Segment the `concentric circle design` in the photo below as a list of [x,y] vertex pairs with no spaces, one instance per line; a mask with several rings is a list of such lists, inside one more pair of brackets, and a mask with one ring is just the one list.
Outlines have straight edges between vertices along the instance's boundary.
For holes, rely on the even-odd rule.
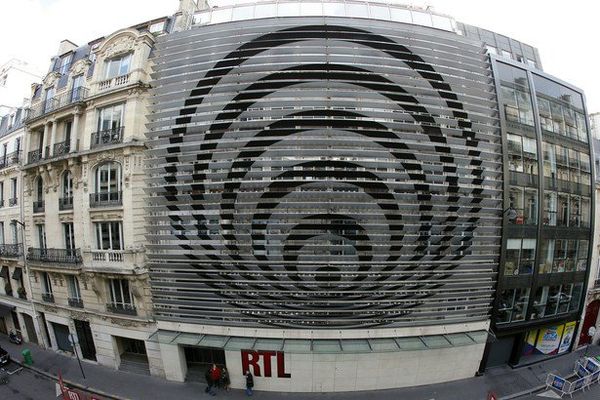
[[480,320],[486,318],[491,300],[493,274],[498,260],[501,195],[500,137],[489,69],[479,48],[447,32],[379,21],[373,26],[359,20],[286,18],[214,25],[167,36],[157,46],[153,116],[149,136],[149,252],[157,316],[162,319],[219,324],[294,327],[343,327],[396,326]]

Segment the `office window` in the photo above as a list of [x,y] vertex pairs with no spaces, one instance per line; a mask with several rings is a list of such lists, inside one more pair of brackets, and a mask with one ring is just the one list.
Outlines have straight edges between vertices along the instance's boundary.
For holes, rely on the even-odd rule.
[[62,224],[63,228],[64,242],[65,249],[72,250],[76,249],[75,248],[75,241],[74,228],[73,223],[64,223]]
[[69,54],[62,56],[60,60],[59,67],[59,71],[61,75],[67,74],[70,67],[71,62],[73,54],[69,52]]
[[133,297],[130,291],[129,285],[129,281],[125,279],[109,279],[109,290],[111,302],[115,305],[125,308],[133,306]]
[[97,128],[98,131],[112,131],[116,130],[122,126],[123,117],[124,111],[124,104],[118,104],[102,108],[98,111],[98,115]]
[[507,276],[523,274],[531,274],[533,271],[533,267],[535,259],[536,239],[507,239],[507,247],[505,259],[505,264],[504,275]]
[[131,59],[131,53],[117,57],[111,59],[106,61],[105,72],[105,78],[107,79],[127,74],[129,72]]
[[81,295],[79,283],[77,277],[73,275],[68,275],[67,278],[68,287],[69,295],[70,298],[75,300],[79,300],[81,299]]
[[4,245],[5,244],[4,227],[4,222],[0,222],[0,245]]
[[109,162],[101,165],[97,167],[96,172],[95,187],[96,193],[118,193],[121,189],[121,165],[117,163],[113,162]]
[[72,175],[70,171],[65,171],[62,176],[62,195],[63,199],[73,198],[73,180]]
[[13,244],[17,244],[19,243],[18,230],[17,223],[13,222],[12,221],[10,225],[11,229],[11,233],[12,241]]
[[41,281],[42,281],[43,294],[53,294],[52,282],[51,281],[49,274],[46,272],[42,272],[42,277]]
[[122,221],[112,221],[110,222],[105,222],[95,223],[97,244],[97,249],[102,250],[123,250],[122,227]]
[[530,289],[528,288],[521,288],[517,289],[502,290],[498,311],[498,316],[497,323],[502,323],[522,321],[524,320],[526,315]]
[[17,178],[11,178],[11,200],[12,198],[15,204],[12,205],[16,205],[16,201],[18,197],[18,185]]
[[46,240],[45,225],[43,224],[38,224],[37,226],[36,224],[37,230],[37,235],[38,247],[42,249],[46,249]]

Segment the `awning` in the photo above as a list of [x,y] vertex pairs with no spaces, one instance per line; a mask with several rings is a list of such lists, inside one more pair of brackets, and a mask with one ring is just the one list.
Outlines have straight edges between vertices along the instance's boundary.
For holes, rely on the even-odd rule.
[[158,330],[147,340],[161,343],[188,346],[194,346],[216,348],[227,350],[267,350],[284,351],[292,353],[345,353],[403,351],[437,349],[464,346],[485,343],[488,335],[486,331],[476,331],[450,334],[407,337],[374,338],[354,339],[290,339],[223,336],[204,334],[198,334],[164,330]]
[[22,277],[22,268],[16,267],[14,270],[12,277],[12,279],[19,281]]
[[3,317],[11,313],[15,308],[14,306],[9,305],[1,303],[0,304],[0,317]]
[[0,277],[5,278],[3,279],[8,279],[9,275],[9,271],[7,266],[2,266],[0,270]]

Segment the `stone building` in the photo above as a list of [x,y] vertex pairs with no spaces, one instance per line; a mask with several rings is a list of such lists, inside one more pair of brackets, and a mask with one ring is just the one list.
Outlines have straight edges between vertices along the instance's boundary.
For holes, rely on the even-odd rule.
[[158,345],[147,341],[154,328],[147,269],[144,262],[144,171],[143,154],[150,71],[149,56],[157,36],[165,32],[170,20],[161,18],[118,31],[80,46],[67,40],[62,41],[42,84],[33,86],[31,105],[26,118],[25,158],[23,164],[23,206],[27,260],[33,296],[45,342],[55,350],[73,352],[70,337],[76,338],[77,350],[83,358],[120,369],[164,375]]

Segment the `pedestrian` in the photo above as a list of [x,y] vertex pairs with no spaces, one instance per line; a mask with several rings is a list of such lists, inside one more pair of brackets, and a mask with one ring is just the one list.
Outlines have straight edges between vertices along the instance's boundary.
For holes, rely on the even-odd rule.
[[216,393],[214,389],[216,389],[220,382],[221,376],[221,371],[219,367],[215,364],[213,364],[209,372],[212,385],[211,386],[212,390],[211,390],[210,394],[214,396]]
[[221,378],[220,383],[221,387],[225,389],[227,391],[229,391],[230,385],[230,380],[228,372],[226,368],[224,366],[221,372]]
[[207,385],[206,390],[205,388],[205,393],[207,393],[211,395],[215,395],[213,388],[214,383],[211,376],[211,368],[207,368],[206,372],[205,373],[205,377]]
[[245,373],[246,379],[246,395],[248,396],[252,396],[253,394],[253,388],[254,384],[253,380],[253,376],[250,371],[246,371],[246,375]]

